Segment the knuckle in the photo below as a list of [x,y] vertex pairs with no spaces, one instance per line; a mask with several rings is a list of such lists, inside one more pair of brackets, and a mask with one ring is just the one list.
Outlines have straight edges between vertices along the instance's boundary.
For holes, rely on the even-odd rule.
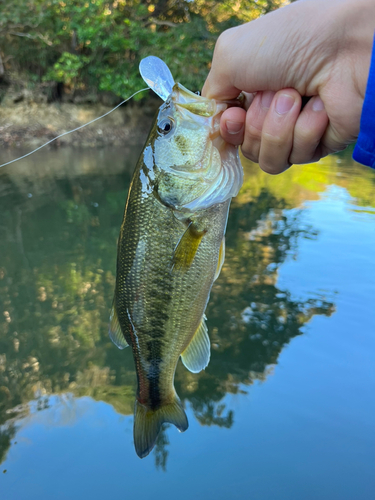
[[290,155],[290,161],[297,164],[302,164],[312,162],[316,151],[319,145],[320,141],[317,137],[312,134],[307,132],[303,134],[300,133],[296,134],[293,145],[293,149]]
[[244,157],[254,163],[259,163],[259,156],[251,152],[244,152],[242,149],[241,151]]
[[234,28],[231,28],[221,33],[216,42],[215,47],[215,55],[220,55],[224,53],[228,50],[231,45],[231,41],[233,36],[233,32]]
[[274,169],[276,168],[272,165],[262,162],[260,162],[259,165],[261,169],[262,170],[266,173],[270,175],[276,175],[280,174],[283,170],[284,169]]
[[294,164],[302,164],[309,163],[313,161],[313,155],[305,155],[301,152],[294,152],[290,155],[289,160],[290,162]]
[[262,129],[260,129],[253,125],[247,125],[246,130],[246,138],[250,141],[256,140],[260,140],[260,139],[262,135]]
[[294,143],[297,149],[305,151],[308,150],[308,151],[315,150],[317,146],[318,146],[320,142],[322,137],[323,131],[315,126],[298,126],[298,123],[294,131]]
[[289,157],[282,155],[269,155],[264,150],[260,152],[260,157],[259,164],[261,169],[265,172],[271,175],[277,175],[283,172],[290,167],[292,163],[289,162]]
[[266,132],[263,132],[262,137],[262,141],[264,141],[267,145],[267,147],[269,147],[273,149],[282,149],[285,145],[286,141],[284,137],[280,136],[281,135],[270,134]]
[[279,165],[275,166],[274,164],[263,161],[259,163],[260,168],[265,172],[268,174],[273,175],[278,175],[288,169],[293,164],[288,162],[281,165]]
[[321,154],[321,152],[316,152],[308,162],[309,163],[313,163],[317,162],[326,155]]
[[300,143],[294,144],[293,149],[289,157],[289,162],[296,164],[303,164],[310,163],[314,162],[317,155],[318,148],[319,142],[312,144],[306,144],[304,145]]
[[323,142],[321,146],[321,152],[320,150],[321,156],[322,157],[323,157],[327,156],[336,152],[336,150],[331,147],[327,145]]
[[303,148],[306,144],[311,145],[317,145],[319,141],[318,139],[317,141],[315,130],[307,129],[305,128],[295,129],[295,141],[300,143]]
[[224,37],[225,32],[223,32],[218,38],[216,41],[214,51],[214,56],[216,57],[221,54],[222,50],[225,48],[225,44]]

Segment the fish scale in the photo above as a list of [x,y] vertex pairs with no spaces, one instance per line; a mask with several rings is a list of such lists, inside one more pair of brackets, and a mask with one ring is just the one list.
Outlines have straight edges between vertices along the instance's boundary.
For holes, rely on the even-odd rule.
[[[191,268],[185,273],[171,273],[171,268],[174,249],[187,228],[175,218],[172,211],[158,202],[153,194],[143,195],[138,172],[144,165],[140,164],[135,173],[128,204],[129,208],[125,218],[119,245],[119,254],[127,257],[124,259],[120,258],[117,273],[119,286],[116,290],[116,306],[120,322],[131,328],[128,313],[137,332],[140,352],[148,351],[148,341],[156,336],[161,339],[164,349],[162,355],[165,364],[171,359],[176,364],[180,355],[191,339],[203,315],[217,265],[219,248],[224,232],[229,201],[199,214],[199,219],[207,222],[209,229],[198,250]],[[135,301],[141,293],[144,303],[142,311],[144,318],[142,322],[131,316]],[[171,380],[173,376],[170,372],[169,380],[164,380],[163,394],[171,393]],[[144,246],[144,258],[135,259],[137,245]],[[124,329],[124,334],[130,345],[131,340]],[[141,358],[141,354],[136,352],[136,359]],[[160,356],[157,350],[152,356]]]

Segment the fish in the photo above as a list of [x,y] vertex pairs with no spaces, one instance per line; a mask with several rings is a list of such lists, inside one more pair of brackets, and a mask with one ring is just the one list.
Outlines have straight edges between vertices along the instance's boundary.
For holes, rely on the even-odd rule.
[[147,456],[153,448],[162,425],[166,423],[174,424],[181,433],[188,429],[188,420],[182,404],[174,388],[174,376],[179,357],[188,370],[196,374],[207,367],[210,357],[210,342],[205,321],[205,311],[213,283],[217,279],[224,261],[225,249],[225,232],[231,198],[237,194],[242,184],[243,174],[237,148],[224,142],[220,135],[220,116],[229,104],[209,99],[192,92],[179,83],[175,83],[168,67],[158,58],[151,56],[141,61],[141,73],[145,81],[163,100],[134,171],[127,199],[118,242],[116,281],[112,310],[110,316],[109,336],[119,349],[131,346],[135,364],[137,380],[133,435],[135,450],[140,458]]

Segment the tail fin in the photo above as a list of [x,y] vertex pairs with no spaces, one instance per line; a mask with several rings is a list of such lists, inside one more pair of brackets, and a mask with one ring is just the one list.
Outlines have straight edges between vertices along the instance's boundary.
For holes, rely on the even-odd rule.
[[134,443],[136,452],[141,459],[149,454],[153,448],[161,428],[162,424],[167,422],[175,425],[180,432],[184,432],[188,427],[188,422],[187,417],[179,399],[176,395],[172,403],[166,404],[155,410],[150,409],[140,403],[136,400],[135,404],[134,425]]

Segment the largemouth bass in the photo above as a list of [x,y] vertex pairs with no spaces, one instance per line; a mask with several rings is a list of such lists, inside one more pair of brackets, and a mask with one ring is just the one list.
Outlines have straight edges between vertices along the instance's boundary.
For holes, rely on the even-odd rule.
[[196,95],[174,81],[168,69],[161,60],[151,57],[141,62],[141,72],[148,85],[165,100],[160,108],[134,172],[127,200],[118,243],[117,276],[109,333],[114,343],[121,348],[131,345],[135,364],[138,384],[135,405],[134,428],[134,443],[137,454],[143,459],[152,449],[163,422],[173,423],[182,433],[188,428],[188,420],[174,388],[174,374],[179,357],[191,372],[197,373],[206,367],[210,358],[210,344],[204,314],[213,282],[219,275],[224,259],[224,237],[230,201],[237,193],[242,183],[242,169],[236,148],[225,143],[219,136],[219,122],[221,113],[228,105]]

